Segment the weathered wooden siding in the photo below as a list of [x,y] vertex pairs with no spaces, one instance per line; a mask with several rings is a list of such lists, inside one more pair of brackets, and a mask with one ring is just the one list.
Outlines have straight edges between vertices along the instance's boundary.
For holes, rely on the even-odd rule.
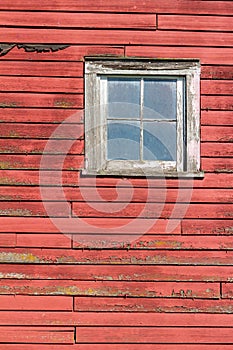
[[[0,259],[0,350],[56,350],[123,350],[231,350],[233,345],[233,165],[233,58],[233,1],[163,0],[39,0],[0,0],[0,40],[2,52],[0,59]],[[45,169],[43,178],[39,178],[40,161],[46,142],[59,124],[84,106],[84,56],[103,55],[169,58],[199,58],[202,66],[201,85],[201,160],[205,175],[204,179],[187,180],[167,179],[161,186],[161,180],[152,179],[149,192],[147,179],[135,179],[98,178],[93,185],[84,178],[80,187],[79,171],[84,161],[84,137],[74,143],[66,158],[62,174],[64,194],[68,204],[66,212],[55,185],[60,177],[58,170],[51,174]],[[47,188],[47,204],[58,222],[75,219],[75,214],[100,228],[98,237],[83,224],[81,236],[67,226],[66,234],[62,234],[49,218],[42,202],[39,184]],[[106,230],[135,220],[147,203],[146,211],[140,220],[140,228],[150,223],[145,236],[131,232],[132,241],[123,235],[120,245],[106,234]],[[51,168],[59,170],[61,158],[67,145],[66,135],[61,133],[54,143]],[[104,212],[96,201],[95,188],[105,201],[119,201],[112,204],[113,212]],[[175,206],[172,221],[182,219],[170,233],[165,232]],[[79,113],[74,128],[83,134],[83,116]],[[187,212],[183,217],[185,202],[191,190],[191,197]],[[62,50],[51,52],[52,44],[58,45]],[[83,196],[84,192],[93,207],[88,205]],[[120,200],[123,209],[116,210]],[[36,44],[47,44],[43,48]],[[166,193],[164,206],[164,188]]]

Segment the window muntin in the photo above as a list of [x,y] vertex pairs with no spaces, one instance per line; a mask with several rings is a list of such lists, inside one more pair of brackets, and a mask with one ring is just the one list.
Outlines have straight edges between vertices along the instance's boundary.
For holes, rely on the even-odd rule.
[[137,176],[138,175],[149,175],[156,176],[162,173],[168,176],[174,176],[178,174],[200,176],[199,129],[199,77],[200,71],[198,62],[193,60],[188,61],[154,60],[150,61],[108,60],[91,59],[86,62],[85,109],[85,145],[86,165],[84,173],[88,174]]
[[[131,77],[110,77],[101,77],[101,85],[105,79],[107,95],[106,118],[107,128],[107,160],[112,160],[116,159],[142,161],[177,161],[177,150],[181,150],[177,146],[177,117],[184,123],[185,115],[184,105],[181,100],[183,97],[182,91],[184,83],[183,78],[177,77]],[[124,140],[132,141],[127,143],[130,149],[126,150],[127,144]],[[106,96],[101,96],[103,100]]]

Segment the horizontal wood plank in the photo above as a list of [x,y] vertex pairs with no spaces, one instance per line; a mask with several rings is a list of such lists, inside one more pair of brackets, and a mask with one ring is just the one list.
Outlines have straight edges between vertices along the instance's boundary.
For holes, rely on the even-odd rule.
[[[19,310],[23,311],[27,310],[42,311],[46,310],[47,311],[72,311],[73,307],[73,301],[71,297],[70,298],[62,296],[36,296],[24,295],[26,296],[18,295],[1,295],[0,300],[0,310]],[[0,311],[0,318],[2,313]],[[4,325],[3,321],[1,325]]]
[[[162,187],[148,189],[136,187],[133,189],[125,187],[121,187],[117,189],[109,188],[82,187],[78,188],[63,188],[62,193],[60,187],[50,187],[46,188],[46,200],[55,201],[63,201],[66,199],[73,202],[77,201],[82,202],[124,202],[128,203],[137,202],[141,203],[152,202],[156,203],[160,202],[173,203],[224,203],[232,203],[233,199],[233,191],[230,189],[187,189],[183,188],[179,189],[164,188]],[[27,187],[23,186],[2,186],[0,189],[0,200],[4,201],[41,201],[42,199],[40,188],[36,187],[32,187],[29,192]]]
[[33,280],[29,282],[25,280],[0,280],[0,294],[9,295],[49,295],[80,296],[123,297],[133,297],[140,298],[144,297],[153,298],[192,298],[218,299],[220,296],[220,288],[218,283],[182,282],[183,283],[175,282],[126,282],[116,281],[112,282],[106,281],[98,281],[92,282],[65,280],[54,281],[48,280]]
[[204,141],[224,142],[232,142],[233,140],[233,127],[229,126],[203,126],[201,129],[201,140]]
[[26,92],[57,93],[70,93],[68,94],[77,93],[83,93],[83,79],[75,78],[60,78],[52,77],[54,78],[45,77],[47,78],[39,77],[20,77],[20,79],[16,77],[1,77],[0,91],[3,92]]
[[[189,234],[186,236],[174,236],[144,235],[140,237],[134,236],[136,237],[131,236],[131,240],[126,236],[121,235],[120,240],[111,240],[107,235],[103,236],[97,236],[94,237],[90,235],[85,237],[83,236],[73,236],[73,247],[81,249],[87,247],[91,249],[115,249],[113,250],[121,249],[151,250],[176,250],[180,251],[185,250],[233,250],[233,244],[229,236],[216,236],[208,230],[201,229],[207,232],[205,236],[198,235],[193,237]],[[228,225],[225,225],[226,234],[228,228],[230,233],[231,226],[232,228],[230,221]],[[203,225],[205,228],[205,221]],[[17,240],[18,243],[19,238]]]
[[233,93],[233,81],[229,80],[223,80],[225,81],[219,80],[202,80],[201,85],[201,92],[202,94],[211,95],[232,95]]
[[67,219],[70,215],[70,205],[66,203],[65,205],[60,202],[54,202],[46,203],[46,208],[44,207],[43,202],[30,202],[32,201],[25,202],[17,201],[13,202],[5,201],[7,202],[1,201],[0,206],[0,216],[21,217],[67,217]]
[[[28,144],[30,141],[24,139],[64,139],[68,141],[50,141],[46,149],[48,151],[52,151],[49,153],[57,153],[55,148],[62,149],[63,144],[65,154],[69,149],[69,145],[72,145],[78,139],[83,138],[84,129],[83,124],[65,124],[59,127],[55,124],[50,124],[42,125],[44,124],[10,123],[4,123],[1,125],[0,138],[11,138],[15,139],[22,138]],[[12,146],[14,146],[14,141],[13,139]],[[23,142],[22,140],[17,142]],[[20,153],[19,151],[14,153]],[[11,141],[9,145],[11,146]],[[226,128],[226,132],[228,131]]]
[[[55,124],[64,123],[64,124],[68,122],[73,124],[75,120],[77,124],[83,121],[83,110],[77,110],[75,111],[67,109],[56,109],[58,108],[53,109],[39,108],[34,109],[26,108],[2,108],[0,111],[0,115],[1,129],[4,125],[1,123],[22,123],[26,124],[35,123],[40,123],[43,130],[43,124],[51,123]],[[70,116],[74,116],[71,121]]]
[[[71,238],[61,233],[59,234],[52,234],[46,233],[48,234],[20,234],[16,236],[17,241],[15,245],[15,246],[20,247],[38,247],[43,248],[41,247],[48,248],[71,248],[72,244],[72,242]],[[8,246],[1,243],[0,242],[0,246]],[[227,247],[227,242],[225,242],[225,243]]]
[[233,107],[232,96],[211,95],[201,96],[201,108],[205,109],[206,110],[233,110]]
[[125,249],[111,250],[95,250],[91,251],[82,247],[79,249],[70,250],[66,249],[45,249],[31,248],[29,253],[27,248],[2,248],[0,255],[0,263],[37,264],[83,264],[96,264],[127,265],[132,264],[136,265],[140,264],[147,265],[164,265],[213,266],[231,266],[233,262],[233,252],[224,248],[224,244],[222,249],[226,251],[209,250],[207,255],[207,251],[185,251],[181,250],[175,251],[170,251],[160,249],[160,251],[141,250],[133,251]]
[[215,267],[209,266],[158,266],[153,268],[150,266],[105,266],[101,265],[97,266],[93,265],[71,265],[67,266],[63,265],[58,266],[44,265],[36,265],[32,267],[31,265],[15,265],[1,264],[0,269],[0,275],[1,279],[10,280],[57,280],[59,285],[60,280],[85,281],[114,281],[153,282],[222,282],[232,281],[233,277],[233,267],[223,267],[219,266]]
[[[166,231],[169,221],[165,219],[157,220],[151,219],[145,219],[135,220],[131,225],[131,220],[127,218],[112,220],[91,218],[83,220],[78,220],[74,218],[55,218],[52,220],[44,218],[22,218],[6,218],[2,217],[0,220],[0,232],[9,233],[16,232],[27,233],[59,233],[61,232],[70,234],[74,233],[78,233],[82,235],[88,233],[101,234],[108,233],[113,241],[116,237],[120,240],[119,232],[129,234],[144,234],[146,231],[152,233],[160,233]],[[171,233],[181,233],[180,222],[175,221],[175,225],[171,229]]]
[[182,344],[187,343],[197,343],[201,344],[205,343],[212,344],[221,344],[223,337],[225,343],[233,344],[232,328],[221,328],[221,332],[213,332],[213,328],[185,328],[180,331],[180,328],[168,328],[158,327],[148,328],[144,327],[136,328],[123,327],[119,328],[113,327],[104,327],[100,328],[94,327],[83,327],[81,328],[77,328],[76,337],[76,341],[80,343],[96,343],[94,342],[103,343],[119,343],[123,344],[132,343],[170,343],[172,338],[174,343]]
[[15,247],[16,245],[16,234],[12,233],[5,234],[3,233],[1,234],[0,235],[0,246],[3,247]]
[[125,1],[121,0],[115,0],[110,3],[112,4],[104,3],[100,0],[96,1],[92,0],[82,0],[77,3],[75,0],[70,0],[65,3],[60,0],[52,0],[49,4],[46,0],[42,0],[39,5],[28,0],[21,1],[17,0],[13,3],[9,0],[2,0],[0,10],[44,10],[53,11],[55,7],[57,11],[90,11],[100,12],[104,11],[115,12],[147,12],[151,13],[155,12],[170,13],[183,13],[218,14],[229,14],[233,13],[233,5],[227,1],[215,1],[214,7],[212,1],[196,1],[193,3],[188,0],[183,0],[181,5],[179,0],[174,0],[172,7],[170,0],[148,0],[145,4],[138,0],[129,0]]
[[158,15],[158,29],[165,29],[186,30],[209,31],[221,31],[219,32],[228,31],[233,31],[232,19],[231,17],[217,16],[196,16],[174,15]]
[[201,69],[201,75],[202,79],[233,79],[233,73],[232,66],[221,66],[217,65],[215,66],[202,66]]
[[[77,78],[83,77],[83,62],[69,62],[69,65],[65,62],[46,62],[20,61],[14,62],[1,60],[0,69],[0,74],[3,76],[20,76],[22,80],[22,76],[45,77],[70,77]],[[26,58],[28,53],[25,53],[25,60]],[[52,83],[52,80],[49,81]]]
[[99,13],[97,16],[96,13],[65,13],[61,12],[56,13],[52,12],[11,12],[5,11],[0,13],[0,26],[29,27],[75,28],[104,28],[139,29],[156,29],[156,14],[129,14]]
[[[219,236],[211,235],[211,232],[208,232],[208,235],[202,236],[201,235],[189,237],[190,235],[178,237],[180,236],[144,235],[140,237],[135,236],[135,240],[130,242],[127,236],[122,238],[120,244],[115,241],[112,242],[108,240],[108,236],[86,237],[86,244],[88,241],[88,247],[92,249],[101,249],[110,248],[115,250],[114,255],[117,249],[121,249],[151,250],[227,250],[233,250],[233,243],[230,236]],[[33,248],[37,247],[46,248],[69,248],[71,245],[75,248],[85,248],[85,244],[81,242],[85,240],[82,236],[80,242],[78,236],[72,241],[70,237],[62,234],[25,234],[21,234],[17,234],[17,242],[11,241],[13,245],[10,245],[10,239],[4,238],[0,243],[1,247],[15,246],[20,247],[29,247]],[[44,259],[45,263],[49,263],[48,259]],[[10,238],[12,234],[4,234],[4,236],[10,235]],[[111,259],[107,262],[111,265]],[[94,258],[93,264],[97,263]],[[105,260],[103,260],[103,264],[105,264]],[[118,257],[121,257],[120,252]],[[124,258],[122,262],[124,265]],[[40,263],[44,262],[39,260]],[[89,263],[92,263],[90,259]]]
[[226,173],[232,173],[233,171],[233,159],[231,158],[203,158],[202,161],[202,170],[203,170],[207,172]]
[[[82,140],[74,141],[72,146],[69,150],[70,144],[70,140],[49,141],[50,150],[46,152],[45,150],[48,140],[30,140],[20,139],[14,140],[5,138],[0,140],[0,153],[15,154],[73,154],[78,155],[83,154],[84,150],[84,141]],[[226,157],[229,154],[230,150],[228,152],[228,147],[224,147]],[[35,136],[42,136],[37,133],[37,135],[35,131]],[[218,153],[214,152],[217,156],[218,156]],[[43,127],[40,128],[43,130]],[[48,130],[49,132],[49,125]]]
[[[145,326],[143,327],[160,326],[171,327],[175,325],[177,327],[187,326],[192,327],[233,327],[233,314],[216,314],[215,316],[207,314],[193,314],[183,313],[165,314],[161,317],[161,313],[151,313],[109,312],[111,313],[101,312],[96,313],[94,312],[55,312],[57,311],[50,312],[46,311],[42,312],[38,311],[7,311],[9,312],[3,311],[0,314],[0,325],[5,325],[12,326],[16,325],[27,326]],[[16,299],[21,297],[16,295]]]
[[204,218],[202,219],[211,218],[215,219],[226,218],[231,218],[233,215],[233,204],[187,204],[176,204],[176,205],[164,203],[162,205],[158,203],[149,203],[145,204],[137,203],[128,203],[124,204],[120,203],[90,203],[82,202],[84,203],[75,202],[72,206],[72,212],[74,216],[83,217],[99,217],[118,218],[125,217],[134,218],[138,217],[147,218],[182,218]]
[[233,111],[202,111],[201,114],[201,124],[204,125],[218,125],[220,126],[225,125],[225,126],[229,125],[233,125]]
[[209,300],[171,299],[139,298],[141,299],[129,298],[106,298],[100,297],[96,298],[88,297],[75,297],[75,310],[79,312],[83,311],[86,312],[127,312],[134,313],[149,312],[178,313],[193,313],[191,314],[206,313],[212,314],[233,314],[233,300]]
[[91,44],[124,45],[161,45],[198,46],[209,47],[213,46],[226,47],[231,47],[233,43],[233,34],[229,33],[200,32],[197,36],[195,32],[182,32],[178,33],[173,31],[154,31],[126,30],[122,32],[121,30],[78,30],[72,30],[52,29],[48,30],[44,29],[30,29],[18,28],[17,31],[13,28],[2,28],[0,34],[0,41],[4,42],[6,37],[9,42],[19,43],[38,42],[38,38],[44,44],[48,43],[73,44]]
[[232,157],[233,155],[233,147],[232,143],[203,143],[201,146],[201,156],[208,157]]
[[81,108],[83,107],[83,96],[80,94],[46,94],[40,93],[42,94],[36,93],[0,93],[0,108],[12,108],[33,107],[37,107],[41,108],[42,106],[45,108],[54,108],[67,109],[71,109],[71,114],[73,114],[72,109]]
[[169,58],[196,58],[200,59],[202,64],[225,64],[232,65],[232,61],[233,49],[229,48],[195,47],[189,47],[192,45],[187,44],[187,46],[181,48],[181,44],[177,47],[175,43],[170,46],[158,46],[160,45],[152,46],[143,46],[137,45],[139,46],[127,45],[126,48],[126,56],[140,57]]
[[182,232],[185,234],[225,234],[230,235],[232,232],[233,227],[232,226],[232,222],[231,217],[228,218],[231,220],[197,220],[199,219],[194,220],[190,220],[186,219],[182,221]]
[[43,178],[39,177],[39,171],[27,170],[0,170],[0,185],[8,185],[17,186],[21,185],[26,186],[33,186],[41,184],[42,185],[53,185],[57,184],[62,180],[63,186],[78,186],[78,177],[77,173],[70,171],[62,171],[62,174],[55,171],[43,171]]
[[0,156],[0,169],[29,169],[34,170],[32,169],[48,170],[53,169],[60,170],[64,169],[65,170],[78,170],[83,167],[83,160],[84,162],[83,156],[73,155],[66,156],[64,160],[64,156],[60,155],[45,155],[43,164],[40,164],[41,160],[41,155],[8,155],[4,154]]
[[7,342],[10,343],[21,343],[54,344],[74,344],[73,336],[74,338],[74,328],[58,328],[52,327],[54,328],[23,327],[17,327],[17,329],[13,327],[0,327],[0,342],[3,343]]
[[[222,298],[233,299],[233,284],[231,283],[223,283],[222,286]],[[232,282],[232,281],[233,280],[229,281]]]

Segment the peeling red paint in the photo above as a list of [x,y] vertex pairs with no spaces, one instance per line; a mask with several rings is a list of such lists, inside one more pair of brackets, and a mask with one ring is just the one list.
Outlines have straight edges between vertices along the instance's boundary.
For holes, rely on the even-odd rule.
[[[233,131],[232,78],[233,38],[231,28],[233,6],[231,1],[214,1],[162,0],[61,1],[0,0],[0,24],[1,28],[0,61],[1,88],[0,99],[0,334],[0,350],[67,350],[71,348],[75,350],[155,350],[231,350],[233,343],[232,329],[233,325],[233,162],[232,137]],[[170,59],[199,59],[201,67],[201,166],[205,174],[203,179],[159,179],[106,177],[99,176],[90,184],[90,177],[80,176],[85,154],[84,117],[82,111],[84,104],[84,64],[86,56],[135,57]],[[110,228],[127,225],[141,213],[146,203],[146,208],[136,227],[142,234],[121,235],[121,242],[109,235]],[[41,157],[48,141],[61,122],[65,131],[54,136],[48,156],[53,173],[43,168],[43,178],[39,176]],[[47,197],[46,205],[58,225],[51,221],[42,200],[40,186],[46,189]],[[173,219],[177,224],[170,233],[166,230],[171,214],[175,208]],[[102,213],[100,202],[99,198],[113,208],[112,212]],[[61,220],[66,223],[65,234],[61,233],[58,226]],[[60,196],[58,184],[62,176],[64,198]],[[74,228],[77,214],[81,218],[78,228]],[[76,115],[75,123],[67,121],[72,114]],[[106,230],[96,236],[95,227]],[[62,175],[58,170],[65,155]],[[75,142],[66,153],[70,140]],[[72,132],[67,140],[67,129]],[[119,201],[123,209],[117,210]],[[149,222],[149,230],[143,230]]]

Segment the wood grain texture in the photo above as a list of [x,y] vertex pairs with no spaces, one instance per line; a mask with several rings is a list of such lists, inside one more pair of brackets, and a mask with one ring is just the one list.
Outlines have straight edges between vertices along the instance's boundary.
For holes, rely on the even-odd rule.
[[[91,217],[120,218],[124,217],[135,218],[139,217],[146,218],[164,218],[162,219],[169,218],[191,218],[196,219],[204,218],[202,219],[211,218],[231,218],[233,215],[233,204],[191,204],[188,206],[185,204],[176,204],[176,206],[169,204],[161,205],[158,203],[141,204],[137,203],[126,203],[124,206],[119,203],[81,203],[75,202],[72,207],[72,215],[80,217]],[[175,206],[175,214],[173,212]]]
[[[70,140],[74,140],[74,142],[78,139],[83,138],[84,129],[82,124],[64,124],[60,128],[55,124],[50,124],[42,125],[38,123],[29,124],[25,123],[3,123],[1,126],[0,137],[3,138],[22,139],[26,141],[24,142],[28,145],[29,141],[24,139],[48,139],[52,140],[53,139],[59,141],[53,141],[47,149],[52,152],[57,153],[57,149],[64,147],[64,150],[66,150],[69,144]],[[67,140],[65,141],[60,141],[60,139]],[[20,153],[19,151],[14,153]],[[14,139],[12,144],[13,146]],[[231,129],[228,130],[231,131]]]
[[217,65],[215,66],[202,66],[201,73],[201,77],[204,79],[233,79],[233,71],[232,66],[221,66]]
[[[145,233],[145,226],[147,223],[147,232],[154,233],[160,233],[165,231],[169,221],[165,219],[157,220],[152,219],[148,223],[148,219],[138,221],[130,227],[126,226],[132,221],[128,218],[125,218],[113,220],[111,218],[107,220],[103,218],[95,219],[97,218],[86,218],[86,220],[78,220],[78,226],[77,223],[77,219],[71,217],[62,219],[58,218],[52,222],[50,219],[42,218],[26,218],[6,218],[2,217],[0,220],[0,232],[9,233],[15,232],[28,233],[59,233],[60,229],[56,226],[63,227],[63,233],[71,234],[72,233],[78,233],[82,235],[87,233],[98,234],[102,235],[104,232],[109,233],[110,230],[113,235],[110,239],[114,239],[114,233],[119,234],[119,228],[125,226],[125,233],[134,235],[142,232]],[[180,221],[176,221],[171,233],[181,233]],[[67,211],[67,206],[64,207]]]
[[[4,311],[0,313],[0,325],[4,325],[12,326],[16,325],[31,326],[66,326],[70,327],[75,326],[110,326],[114,327],[119,326],[138,326],[151,327],[155,326],[171,327],[175,325],[178,327],[182,327],[186,326],[193,327],[231,327],[233,323],[233,314],[217,314],[214,316],[207,314],[193,314],[183,313],[163,314],[163,318],[159,313],[144,313],[110,312],[112,313],[101,312],[97,313],[93,312],[58,312],[54,311],[52,312],[46,311],[42,312],[38,311],[22,311],[18,310],[8,312]],[[16,299],[21,297],[16,295]],[[25,298],[22,295],[21,298]]]
[[207,110],[225,110],[232,111],[233,109],[232,96],[210,95],[203,95],[201,99],[201,108]]
[[[48,108],[73,109],[83,108],[83,96],[80,94],[74,95],[76,94],[60,94],[28,93],[8,93],[4,92],[0,94],[0,108],[13,108],[32,107],[37,108],[37,107],[41,108],[41,106]],[[73,114],[72,110],[70,114]]]
[[116,28],[127,29],[125,28],[134,29],[156,29],[156,14],[128,14],[100,13],[97,15],[94,13],[67,13],[59,12],[61,13],[43,12],[9,12],[5,11],[0,13],[0,26],[29,27],[37,27],[68,28]]
[[[74,265],[64,266],[36,265],[32,267],[31,265],[16,265],[10,266],[6,264],[1,264],[0,271],[1,279],[8,280],[57,280],[58,286],[61,280],[84,281],[108,281],[149,282],[156,282],[155,287],[159,284],[160,281],[167,282],[227,282],[233,280],[233,268],[220,266],[216,267],[208,266],[157,266],[152,268],[151,266],[109,266],[81,265],[83,266]],[[208,284],[207,288],[211,286]],[[103,288],[105,285],[103,282]]]
[[[23,76],[44,77],[75,77],[75,78],[83,76],[83,62],[71,62],[68,64],[65,62],[40,62],[26,61],[28,53],[24,54],[25,61],[19,61],[15,62],[9,61],[5,61],[1,59],[0,72],[1,76]],[[6,57],[9,59],[9,56]]]
[[194,300],[182,299],[184,300],[176,299],[155,299],[143,298],[139,299],[131,298],[107,298],[75,297],[75,310],[79,312],[83,311],[88,312],[118,312],[139,313],[144,312],[173,313],[190,313],[195,314],[204,313],[208,313],[212,315],[217,314],[228,314],[233,312],[233,300]]
[[233,150],[232,143],[203,143],[201,146],[201,155],[206,157],[210,156],[208,157],[232,157],[233,155]]
[[[69,298],[61,296],[35,296],[25,295],[27,296],[17,295],[12,296],[10,295],[1,295],[0,302],[0,309],[3,310],[17,310],[24,311],[28,310],[41,311],[70,311],[73,309],[72,302],[72,297]],[[0,315],[2,315],[1,311]],[[1,324],[4,325],[4,323]]]
[[[193,344],[186,345],[180,344],[176,345],[166,344],[159,344],[160,350],[199,350],[201,345],[191,345]],[[122,349],[122,344],[94,344],[96,350],[118,350]],[[209,345],[202,344],[201,347],[204,350],[230,350],[231,345],[217,345],[213,344]],[[72,349],[77,350],[93,350],[93,344],[75,344],[77,345],[72,345]],[[38,350],[38,345],[29,344],[31,345],[22,344],[17,344],[17,349],[22,350]],[[143,346],[140,344],[127,344],[127,350],[140,350]],[[13,350],[15,345],[9,344],[4,344],[3,347],[0,343],[0,350]],[[57,345],[43,345],[42,350],[57,350]],[[143,344],[144,350],[153,350],[156,345],[152,344]],[[70,345],[60,345],[60,350],[70,350]]]
[[[153,350],[157,348],[154,348],[159,346],[159,349],[164,350],[200,350],[200,345],[195,345],[191,344],[187,345],[180,344],[176,345],[168,344],[161,344],[157,345],[151,344],[143,344],[143,348],[146,350]],[[24,344],[17,344],[17,349],[22,350],[57,350],[57,345],[44,345],[38,346],[38,344],[35,345],[31,344],[30,345]],[[201,347],[202,350],[231,350],[231,345],[223,345],[207,344],[209,345],[202,344]],[[77,350],[93,350],[93,344],[76,344],[72,345],[72,349]],[[104,349],[109,350],[122,350],[122,344],[104,344]],[[142,346],[141,344],[124,344],[124,348],[128,350],[140,350]],[[15,350],[15,345],[9,344],[4,344],[3,347],[0,343],[0,350]],[[59,345],[59,349],[64,350],[70,350],[70,345]],[[103,350],[103,344],[94,344],[95,349],[99,350]]]
[[222,286],[222,297],[225,298],[229,299],[233,299],[233,288],[232,283],[223,283]]
[[[182,43],[177,47],[175,43],[168,46],[161,46],[156,44],[156,46],[140,46],[126,45],[126,56],[133,57],[143,57],[174,58],[196,58],[200,59],[202,64],[216,64],[220,65],[225,64],[232,65],[232,55],[233,49],[224,47],[220,48],[216,47],[189,47],[192,45],[188,44],[182,48]],[[166,32],[163,34],[166,35]]]
[[[29,253],[27,248],[1,248],[0,259],[1,263],[24,264],[69,264],[74,265],[87,264],[94,265],[98,264],[109,265],[132,265],[165,265],[212,266],[232,266],[233,256],[231,249],[226,252],[226,248],[223,243],[220,251],[218,251],[217,244],[212,246],[214,247],[208,250],[208,255],[205,249],[202,251],[190,249],[190,251],[186,251],[181,249],[169,251],[160,247],[159,251],[157,252],[145,249],[137,249],[137,251],[132,251],[129,249],[120,249],[117,246],[116,249],[98,250],[89,251],[88,248],[84,249],[84,247],[78,243],[77,249],[72,250],[66,249],[57,249],[31,248]],[[224,238],[220,238],[222,239],[224,243]]]
[[[91,187],[64,188],[62,193],[68,201],[77,202],[90,202],[90,203],[102,201],[103,203],[110,202],[120,202],[131,203],[135,202],[142,203],[150,202],[155,203],[164,202],[165,199],[167,203],[186,203],[188,200],[191,203],[232,203],[233,197],[232,189],[212,189],[196,188],[191,190],[183,188],[177,189],[166,188],[161,187],[148,189],[137,187],[133,189],[125,187],[119,188],[97,188],[89,186]],[[35,187],[30,188],[30,193],[26,186],[2,186],[0,189],[0,200],[4,201],[41,201],[42,199],[40,189],[41,188]],[[64,201],[64,197],[61,196],[61,191],[59,187],[49,187],[45,189],[47,193],[46,199],[52,201]]]
[[231,158],[212,158],[214,159],[208,158],[203,158],[202,161],[202,169],[207,172],[226,173],[232,173],[233,169],[233,159]]
[[226,343],[232,344],[232,328],[221,328],[221,332],[213,333],[213,329],[205,327],[201,329],[193,328],[185,328],[181,333],[179,328],[165,328],[161,327],[157,328],[150,328],[142,327],[133,329],[128,327],[116,328],[106,327],[102,327],[102,329],[93,327],[87,327],[83,328],[78,328],[76,334],[76,340],[80,343],[92,342],[93,343],[97,342],[102,343],[119,343],[123,344],[132,343],[152,343],[156,344],[165,343],[170,343],[169,339],[171,339],[178,344],[189,343],[197,343],[201,344],[205,343],[210,344],[222,344],[222,337],[224,337],[225,344]]
[[[231,350],[233,342],[232,330],[233,324],[233,250],[232,233],[233,197],[232,128],[233,124],[232,85],[233,74],[232,21],[233,7],[231,1],[150,0],[74,1],[2,0],[0,4],[1,48],[10,51],[0,58],[0,292],[0,350],[93,350]],[[84,112],[84,69],[86,56],[169,58],[174,59],[199,59],[201,67],[201,166],[205,173],[202,179],[156,178],[85,177],[80,172],[85,157]],[[40,160],[47,142],[51,138],[47,158],[50,164],[39,174]],[[62,132],[53,133],[63,121]],[[52,52],[51,46],[63,49]],[[72,121],[67,118],[76,115]]]
[[114,187],[114,192],[116,186],[122,188],[127,188],[132,186],[135,188],[143,188],[147,190],[153,188],[162,188],[162,192],[166,188],[217,188],[221,188],[232,189],[232,185],[233,177],[232,173],[220,172],[210,173],[206,173],[204,178],[196,180],[191,179],[166,179],[164,182],[164,179],[151,179],[148,183],[148,179],[132,179],[106,178],[96,178],[94,182],[87,178],[81,178],[80,175],[71,171],[62,171],[62,174],[56,172],[44,171],[43,174],[43,178],[41,178],[39,183],[39,171],[29,170],[31,171],[23,170],[0,170],[0,185],[21,186],[33,186],[44,185],[57,186],[60,182],[60,176],[64,187],[70,186],[79,187],[98,187],[105,187],[109,188]]
[[103,2],[100,0],[96,1],[92,0],[84,1],[86,0],[79,1],[78,3],[74,0],[70,0],[65,3],[60,0],[54,0],[49,3],[45,0],[42,0],[39,5],[35,2],[28,0],[21,1],[17,0],[13,3],[9,0],[2,0],[0,10],[46,10],[53,11],[54,7],[58,11],[75,11],[116,12],[144,12],[181,13],[210,14],[232,14],[233,10],[232,4],[227,1],[215,1],[214,6],[212,1],[196,1],[193,3],[188,0],[182,0],[182,2],[178,0],[173,1],[171,6],[171,0],[150,0],[144,3],[138,0],[129,0],[125,1],[121,0],[114,0],[110,4]]
[[232,31],[233,27],[232,22],[232,17],[216,16],[196,16],[174,15],[158,15],[158,29],[165,29],[186,30],[209,31],[218,31],[222,32],[226,31]]
[[207,95],[232,95],[233,91],[233,82],[230,80],[223,80],[225,81],[217,80],[216,81],[210,80],[203,80],[201,84],[201,93]]
[[104,281],[87,281],[89,282],[82,281],[62,280],[58,281],[44,280],[33,280],[28,282],[25,280],[0,280],[0,294],[9,295],[47,295],[80,296],[103,297],[110,297],[159,298],[176,298],[181,299],[190,298],[219,299],[220,295],[220,288],[218,283],[214,283],[170,282],[126,282],[118,281],[114,282]]
[[83,160],[84,162],[83,156],[79,156],[71,155],[67,156],[63,164],[64,157],[61,155],[46,155],[47,162],[43,164],[45,166],[40,165],[41,160],[41,156],[37,155],[8,155],[2,154],[4,155],[0,155],[0,169],[29,169],[33,170],[34,169],[49,170],[51,169],[58,170],[62,169],[67,170],[78,170],[83,167]]
[[[85,238],[88,243],[88,247],[92,249],[113,249],[115,255],[118,248],[124,249],[141,251],[152,250],[203,250],[233,250],[233,244],[230,236],[225,235],[217,236],[208,231],[208,235],[199,235],[191,238],[190,235],[184,236],[146,235],[139,238],[135,236],[135,240],[130,243],[127,236],[120,241],[118,245],[116,241],[114,242],[108,241],[108,236],[96,237]],[[6,236],[12,237],[12,234],[4,234],[5,238],[0,243],[0,247],[9,247],[13,246],[17,247],[44,248],[68,248],[73,247],[79,249],[85,248],[85,246],[79,238],[74,236],[74,241],[68,235],[48,234],[25,234],[21,233],[14,237],[17,242],[11,241]],[[103,254],[103,260],[96,260],[93,258],[93,264],[100,263],[106,264],[107,253]],[[114,257],[119,258],[119,265],[121,262],[122,257],[122,264],[123,264],[129,261],[123,258],[123,251]],[[40,262],[50,263],[47,258],[37,260]],[[111,265],[111,252],[109,252],[109,258],[107,261]],[[51,252],[51,256],[55,259],[54,252]],[[116,263],[118,260],[115,261],[112,256],[112,261]],[[134,263],[134,259],[132,257],[131,264]],[[89,254],[83,254],[83,258]],[[133,254],[129,254],[129,258],[134,255]],[[90,259],[89,264],[91,264],[92,260]],[[229,232],[231,226],[229,224]],[[227,233],[227,225],[225,228]]]
[[74,93],[83,93],[83,80],[78,78],[72,79],[60,78],[26,77],[21,77],[19,80],[14,77],[1,77],[0,92],[8,92],[6,91],[12,92],[16,91],[27,92],[40,92],[44,93],[48,92],[49,93],[53,92],[58,93],[67,93],[71,94]]
[[74,334],[74,328],[58,328],[54,327],[52,328],[34,327],[36,328],[30,327],[17,327],[17,333],[15,327],[0,327],[0,342],[5,343],[3,342],[14,343],[20,343],[55,344],[73,344],[74,342],[73,338]]
[[203,126],[201,130],[201,140],[204,141],[224,142],[232,142],[233,140],[233,127],[229,126]]
[[55,124],[64,123],[65,125],[67,118],[71,121],[69,117],[75,115],[74,120],[79,124],[83,119],[83,111],[79,110],[73,111],[69,109],[62,109],[53,108],[55,109],[39,108],[34,109],[32,108],[19,108],[21,109],[13,108],[7,108],[9,107],[0,109],[0,115],[1,127],[5,127],[3,123],[22,123],[27,124],[29,128],[30,123],[40,123],[42,129],[45,124],[49,123]]
[[52,29],[48,30],[44,29],[33,29],[17,28],[17,32],[14,28],[2,28],[0,34],[0,41],[4,42],[6,35],[9,42],[20,43],[36,42],[38,39],[38,35],[40,38],[40,42],[47,43],[74,44],[95,44],[99,45],[103,44],[112,45],[143,45],[157,45],[198,46],[209,47],[214,46],[227,47],[231,47],[233,42],[233,34],[229,33],[200,32],[197,36],[195,32],[180,32],[178,36],[175,31],[154,31],[126,30],[123,32],[119,30],[100,30],[96,31],[92,30],[72,30]]
[[223,125],[227,126],[228,125],[233,125],[233,112],[231,111],[202,111],[201,114],[201,121],[202,125],[219,125],[219,126]]
[[[50,149],[45,153],[45,148],[47,144],[48,140],[35,140],[29,139],[31,140],[20,139],[14,140],[5,138],[0,140],[0,153],[15,154],[15,153],[20,154],[49,154],[74,154],[78,155],[83,154],[84,150],[84,141],[82,140],[74,141],[73,146],[69,149],[70,145],[70,141],[66,140],[50,141]],[[228,150],[226,146],[225,155],[230,154]],[[35,132],[35,137],[42,136]],[[29,135],[25,134],[26,139]],[[49,126],[48,131],[49,133]],[[67,152],[68,149],[68,153]]]

